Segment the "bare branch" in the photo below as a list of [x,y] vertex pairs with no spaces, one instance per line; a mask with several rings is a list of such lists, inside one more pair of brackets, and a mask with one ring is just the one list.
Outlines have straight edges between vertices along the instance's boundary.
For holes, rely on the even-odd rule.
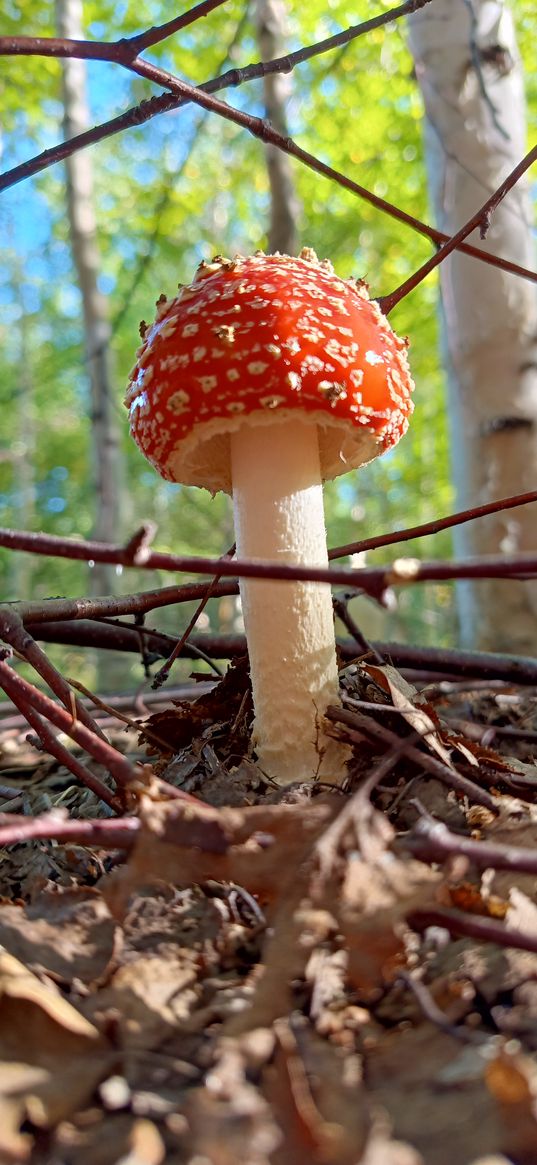
[[409,914],[406,921],[410,927],[420,933],[433,926],[448,930],[451,935],[472,937],[480,941],[489,941],[501,946],[537,953],[537,936],[528,934],[509,928],[495,920],[446,909],[416,910]]
[[[303,61],[342,43],[341,38],[354,39],[372,26],[371,20],[314,45],[269,62],[259,62],[240,69],[234,69],[195,88],[138,60],[135,71],[173,91],[144,101],[122,114],[46,151],[0,175],[0,192],[60,161],[79,149],[84,148],[116,133],[142,124],[159,114],[180,107],[190,101],[196,101],[207,109],[235,121],[264,142],[273,145],[294,157],[308,167],[366,201],[380,211],[401,222],[439,246],[450,240],[448,236],[380,197],[299,147],[291,138],[283,137],[265,121],[240,112],[221,102],[219,108],[207,105],[194,94],[209,94],[227,86],[238,85],[271,72],[288,71]],[[479,260],[533,282],[537,282],[537,273],[512,262],[463,243],[456,248]],[[402,5],[375,19],[381,24],[393,20],[397,14],[413,10],[411,0],[408,5]],[[0,51],[3,43],[25,42],[29,38],[0,38]],[[134,62],[130,60],[118,63],[132,69]],[[414,3],[414,8],[423,7],[423,3]],[[181,89],[173,86],[174,79]]]
[[353,554],[426,536],[482,517],[537,501],[537,490],[535,490],[466,509],[450,515],[408,528],[360,540],[329,550],[329,559],[332,560]]
[[467,238],[478,227],[483,238],[486,234],[492,215],[499,204],[520,178],[533,164],[537,159],[537,144],[525,156],[512,170],[504,181],[458,232],[441,247],[435,254],[396,289],[387,296],[380,297],[378,301],[383,312],[387,314],[413,290]]
[[131,849],[141,826],[140,821],[133,817],[110,820],[72,820],[64,818],[61,811],[55,810],[38,817],[32,818],[10,815],[8,822],[0,816],[0,846],[19,844],[25,841],[53,839],[62,844],[70,842],[85,846],[95,846],[108,849]]
[[[405,751],[405,756],[447,786],[468,797],[470,801],[482,805],[495,813],[499,810],[497,800],[471,780],[458,773],[456,769],[451,767],[412,744],[408,742]],[[350,707],[329,707],[325,714],[331,722],[341,725],[349,739],[362,743],[364,735],[382,743],[390,750],[401,745],[401,738],[373,718],[365,715],[354,708],[355,701],[347,697],[345,703]]]
[[411,833],[397,839],[395,845],[397,849],[411,853],[422,861],[433,862],[443,862],[455,856],[464,856],[471,865],[480,870],[490,868],[533,874],[537,874],[537,850],[485,841],[477,841],[470,838],[452,833],[445,824],[430,817],[423,816],[418,820]]
[[227,0],[203,0],[197,6],[159,26],[154,26],[143,33],[113,41],[93,41],[56,37],[8,36],[0,38],[0,56],[38,56],[108,61],[128,66],[141,52],[163,41],[182,29],[192,24],[224,4]]

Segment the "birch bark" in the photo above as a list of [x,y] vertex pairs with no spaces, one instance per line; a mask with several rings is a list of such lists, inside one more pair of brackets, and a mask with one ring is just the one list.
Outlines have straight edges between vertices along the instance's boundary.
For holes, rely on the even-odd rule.
[[[459,508],[534,489],[537,476],[537,297],[535,285],[456,253],[441,266],[440,279],[445,362],[448,376],[453,471]],[[523,79],[510,9],[502,0],[437,0],[409,19],[409,41],[425,106],[425,147],[431,197],[438,226],[449,235],[456,231],[499,185],[526,150]],[[489,649],[528,652],[537,650],[537,584],[493,581],[459,588],[459,608],[462,642]],[[532,505],[458,528],[455,545],[458,554],[514,553],[535,548],[537,507]],[[475,234],[468,240],[530,268],[535,262],[528,185],[521,181],[495,212],[485,242]]]

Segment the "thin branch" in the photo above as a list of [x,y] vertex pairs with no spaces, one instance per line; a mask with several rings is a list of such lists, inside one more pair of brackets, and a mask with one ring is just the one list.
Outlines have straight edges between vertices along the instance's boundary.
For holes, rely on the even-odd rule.
[[27,700],[23,700],[12,691],[10,698],[39,739],[45,751],[71,772],[82,784],[88,788],[102,801],[106,804],[116,813],[120,813],[123,807],[119,798],[113,794],[107,786],[84,764],[67,749],[56,737],[49,725]]
[[127,38],[121,38],[116,41],[93,41],[54,37],[12,36],[0,37],[0,56],[36,56],[107,61],[128,67],[140,53],[172,36],[177,32],[206,16],[216,8],[223,5],[228,0],[203,0],[197,6],[159,26],[154,26],[143,33]]
[[[361,30],[368,31],[372,22],[366,22],[331,38],[269,62],[258,62],[240,69],[235,69],[196,88],[180,83],[169,74],[153,70],[150,78],[173,92],[146,100],[122,114],[44,152],[0,176],[0,192],[60,161],[79,149],[84,148],[118,132],[143,124],[154,116],[178,108],[192,100],[205,103],[194,94],[208,94],[228,86],[236,86],[271,72],[288,71],[301,61],[328,50],[341,42],[341,36],[354,39],[361,34]],[[232,107],[219,103],[222,108],[207,107],[234,120],[263,141],[269,142],[297,159],[311,169],[367,201],[377,209],[403,223],[428,238],[438,246],[447,241],[449,237],[373,193],[298,146],[291,138],[283,137],[267,123],[236,110],[228,114]],[[458,249],[475,258],[533,282],[537,282],[537,273],[475,247],[463,243]],[[412,6],[402,5],[378,18],[379,23],[386,23],[405,10],[412,11]],[[140,61],[135,71],[149,78],[149,73],[144,70],[144,62]],[[29,38],[3,38],[4,42],[23,42]],[[183,87],[180,92],[170,84],[174,80]],[[132,62],[122,62],[127,68],[132,66]]]
[[406,920],[411,929],[421,933],[433,926],[445,929],[452,935],[469,937],[482,941],[491,942],[501,946],[537,953],[537,935],[531,935],[509,928],[495,920],[446,909],[416,910],[408,914]]
[[[336,567],[324,568],[235,559],[227,565],[224,560],[197,556],[179,556],[164,552],[150,552],[142,565],[154,569],[194,574],[260,578],[269,579],[315,581],[341,585],[377,596],[387,587],[421,582],[476,578],[506,578],[529,579],[537,575],[537,553],[527,553],[510,556],[480,556],[463,560],[427,561],[402,557],[385,566],[361,568]],[[77,560],[114,563],[128,567],[134,565],[124,547],[102,543],[0,529],[0,546]],[[66,600],[78,605],[68,617],[88,617],[98,610],[91,599]],[[43,611],[42,604],[24,604],[24,610]],[[106,614],[122,614],[130,608],[118,608]],[[201,597],[199,592],[188,592],[188,597]],[[61,617],[51,613],[48,618]]]
[[482,517],[537,501],[537,490],[535,490],[460,511],[454,514],[408,528],[364,539],[331,549],[328,554],[330,560],[402,542],[436,533]]
[[0,606],[0,639],[11,646],[19,655],[27,661],[48,685],[53,693],[61,700],[68,712],[75,716],[91,731],[101,736],[102,732],[87,709],[78,700],[66,680],[55,667],[30,634],[14,607]]
[[[212,579],[185,629],[162,666],[153,678],[152,687],[155,691],[164,684],[168,677],[174,662],[181,653],[208,601],[214,594],[217,585],[221,576],[221,570]],[[235,553],[235,544],[233,544],[223,557],[222,561],[231,560]]]
[[[497,800],[473,782],[459,773],[453,768],[428,754],[409,742],[405,749],[405,756],[444,784],[465,796],[472,802],[483,805],[495,813],[499,810]],[[326,712],[327,718],[332,722],[344,726],[345,736],[360,743],[365,735],[384,744],[389,750],[400,745],[400,737],[373,719],[354,709],[352,700],[347,697],[345,702],[350,706],[345,708],[329,707]]]
[[412,291],[470,235],[474,229],[479,228],[481,237],[485,237],[489,227],[491,218],[498,205],[537,159],[537,145],[528,151],[524,158],[514,167],[504,181],[466,223],[427,261],[396,289],[388,295],[380,297],[378,301],[382,311],[387,314]]
[[396,849],[410,852],[421,861],[441,863],[455,856],[465,857],[471,865],[478,869],[508,870],[514,872],[537,874],[537,851],[533,849],[475,840],[452,833],[445,824],[428,816],[419,819],[411,832],[394,843]]
[[[0,546],[8,549],[85,561],[104,561],[125,567],[167,570],[179,569],[174,565],[169,565],[170,556],[166,556],[166,564],[160,552],[149,551],[150,544],[156,532],[153,522],[145,522],[124,545],[116,545],[0,527]],[[432,534],[468,521],[537,501],[537,490],[524,493],[466,509],[451,515],[412,527],[365,539],[330,549],[328,555],[330,560],[348,556],[354,553],[373,549]]]
[[[537,660],[528,657],[491,653],[416,646],[391,642],[372,641],[370,647],[399,668],[431,672],[450,677],[459,676],[491,682],[537,685]],[[83,619],[73,622],[68,615],[64,620],[56,622],[41,621],[32,625],[34,634],[43,641],[81,646],[90,646],[139,653],[140,649],[138,633],[139,629],[127,624],[110,624]],[[230,659],[247,654],[245,635],[225,635],[204,633],[191,637],[184,646],[183,655],[187,658],[200,658],[200,647],[207,659]],[[145,629],[147,633],[147,649],[158,659],[165,658],[174,642],[173,637],[154,630]],[[344,660],[356,660],[357,651],[355,642],[350,639],[337,639],[338,650]],[[225,595],[238,593],[238,586],[224,590]],[[116,600],[100,600],[111,603]]]
[[62,844],[73,843],[88,847],[93,846],[110,849],[131,849],[141,826],[140,820],[133,817],[110,820],[72,820],[65,818],[63,810],[56,809],[37,818],[13,817],[5,824],[0,814],[0,846],[6,846],[23,842],[52,839]]
[[119,42],[128,44],[134,53],[140,53],[155,45],[160,43],[184,28],[205,17],[218,7],[222,6],[228,0],[204,0],[185,13],[170,20],[162,25],[151,28],[145,32],[131,37],[127,41]]
[[[71,717],[66,711],[34,686],[20,676],[4,661],[0,660],[0,685],[20,710],[28,705],[66,734],[84,749],[98,762],[104,765],[120,788],[127,789],[134,785],[147,784],[146,772],[143,765],[134,765],[99,735]],[[169,796],[176,797],[181,796],[178,790],[161,782]]]
[[[188,12],[148,31],[129,38],[122,38],[116,41],[91,41],[52,37],[12,36],[0,37],[0,56],[36,56],[100,60],[119,64],[129,68],[135,61],[137,55],[206,15],[215,8],[222,5],[227,0],[205,0]],[[240,81],[227,82],[234,84],[265,75],[269,72],[290,72],[296,65],[341,46],[373,30],[419,10],[429,4],[433,0],[407,0],[395,8],[314,44],[273,60],[267,64],[256,63],[237,71],[240,75]]]

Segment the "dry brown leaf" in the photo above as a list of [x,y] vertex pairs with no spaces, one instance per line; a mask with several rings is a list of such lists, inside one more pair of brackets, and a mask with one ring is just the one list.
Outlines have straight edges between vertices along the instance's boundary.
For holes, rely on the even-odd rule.
[[419,734],[430,749],[438,755],[443,762],[451,767],[451,749],[444,744],[441,738],[438,722],[425,707],[420,706],[419,694],[415,688],[404,679],[396,668],[391,665],[379,666],[366,664],[365,669],[386,692],[390,696],[393,706],[397,709],[413,731]]
[[468,882],[462,882],[456,885],[446,885],[445,890],[446,905],[455,907],[466,912],[478,915],[501,919],[506,917],[509,907],[507,902],[495,895],[484,896],[476,886]]
[[381,992],[386,982],[394,978],[405,959],[406,915],[417,906],[423,909],[425,902],[434,900],[436,888],[441,884],[441,875],[416,861],[402,861],[387,853],[374,864],[368,864],[357,859],[349,861],[340,904],[335,905],[335,913],[349,953],[348,979],[360,993]]
[[42,893],[30,905],[16,906],[0,905],[0,942],[6,950],[26,965],[50,973],[55,979],[68,983],[76,978],[86,983],[98,980],[103,976],[114,954],[116,942],[117,927],[100,893],[90,888],[82,889],[59,889]]
[[[88,1100],[96,1084],[104,1077],[112,1062],[112,1055],[108,1046],[95,1027],[61,996],[53,984],[41,981],[12,956],[0,952],[0,1062],[5,1070],[0,1077],[0,1104],[8,1110],[5,1129],[8,1146],[18,1131],[15,1123],[27,1117],[37,1126],[49,1128]],[[4,1129],[0,1126],[0,1148]]]
[[187,1098],[184,1109],[188,1124],[186,1161],[218,1165],[275,1165],[274,1153],[283,1137],[267,1102],[260,1091],[247,1077],[247,1061],[238,1043],[233,1040],[223,1040],[218,1043],[214,1062],[206,1078],[204,1087],[192,1089]]
[[301,864],[310,853],[316,839],[340,807],[340,799],[334,796],[312,802],[217,809],[201,804],[197,806],[176,801],[155,803],[144,801],[141,811],[142,826],[126,865],[113,872],[103,883],[103,892],[114,916],[121,917],[134,890],[154,879],[174,885],[186,887],[211,880],[233,882],[269,902],[294,882]]
[[161,1165],[166,1155],[166,1149],[162,1138],[157,1128],[153,1122],[143,1119],[139,1119],[134,1122],[129,1139],[130,1144],[128,1151],[117,1159],[117,1165]]
[[508,1044],[488,1063],[485,1073],[486,1084],[496,1104],[502,1127],[498,1146],[508,1155],[524,1165],[532,1165],[537,1156],[537,1068],[534,1061],[516,1051],[511,1052]]
[[326,1041],[319,1037],[309,1023],[298,1014],[278,1021],[275,1028],[278,1039],[278,1048],[272,1063],[263,1075],[261,1086],[281,1131],[281,1142],[272,1160],[274,1165],[291,1165],[306,1161],[312,1165],[354,1165],[359,1161],[367,1143],[372,1120],[364,1090],[361,1086],[359,1066],[344,1058]]

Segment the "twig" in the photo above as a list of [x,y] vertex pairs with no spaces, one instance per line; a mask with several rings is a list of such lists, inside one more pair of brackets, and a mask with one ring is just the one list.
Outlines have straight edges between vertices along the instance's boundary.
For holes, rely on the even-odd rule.
[[39,817],[31,818],[25,817],[11,818],[5,824],[0,814],[0,846],[6,846],[23,842],[52,839],[62,843],[74,842],[84,846],[96,846],[113,849],[131,849],[140,829],[140,820],[133,817],[109,820],[77,820],[67,819],[64,810],[56,809]]
[[[442,648],[434,648],[373,640],[371,646],[380,656],[402,669],[420,670],[450,677],[469,676],[472,683],[482,681],[488,684],[495,682],[537,685],[537,660],[528,657]],[[36,636],[46,641],[84,646],[96,646],[139,653],[138,631],[123,625],[116,627],[87,620],[71,621],[67,611],[64,621],[57,623],[39,619],[39,623],[33,623],[33,614],[28,616]],[[246,654],[246,641],[243,634],[225,635],[205,633],[190,637],[182,650],[185,658],[198,658],[201,648],[214,667],[214,659],[229,659]],[[173,637],[157,632],[148,633],[148,649],[158,658],[163,658]],[[339,638],[336,643],[343,659],[352,660],[357,657],[356,645],[352,640]],[[147,609],[153,609],[153,592],[135,596],[139,608],[147,597]],[[237,593],[237,589],[226,588],[221,592],[227,595]],[[172,594],[167,601],[171,604],[176,601]]]
[[[34,686],[19,676],[5,661],[0,661],[0,685],[17,707],[26,709],[28,705],[74,740],[97,761],[105,766],[120,788],[125,790],[134,785],[147,784],[146,769],[141,765],[134,765],[103,738],[82,724],[74,720],[67,712]],[[164,782],[159,782],[168,795],[175,798],[183,798],[187,796]]]
[[421,537],[436,533],[485,516],[537,501],[537,490],[465,509],[454,514],[408,528],[360,540],[329,550],[329,559],[331,560]]
[[446,909],[413,910],[405,919],[410,928],[421,934],[430,927],[437,927],[445,929],[452,935],[469,937],[482,941],[491,942],[501,946],[537,953],[537,935],[529,935],[514,929],[509,929],[497,921]]
[[119,798],[113,794],[107,786],[84,764],[76,757],[57,739],[46,720],[40,715],[28,700],[23,700],[11,690],[10,697],[24,717],[27,723],[37,735],[45,751],[71,772],[81,783],[89,789],[116,813],[120,813],[123,807]]
[[97,726],[90,713],[76,698],[68,683],[47,657],[26,628],[17,611],[12,607],[2,606],[0,610],[0,639],[11,646],[16,652],[30,664],[62,702],[68,711],[76,715],[83,724],[98,735],[102,735],[101,729]]
[[410,833],[396,840],[393,848],[410,852],[422,861],[439,863],[455,856],[463,856],[477,869],[492,869],[533,874],[537,874],[537,852],[526,848],[476,840],[452,833],[444,823],[427,816],[420,817]]
[[[359,787],[345,803],[339,813],[317,840],[315,850],[323,882],[333,871],[336,857],[347,832],[352,831],[355,847],[357,840],[363,860],[368,861],[370,856],[367,852],[369,842],[365,830],[370,828],[372,814],[378,813],[371,804],[370,799],[375,789],[406,752],[408,739],[398,741],[387,753],[376,762],[368,776]],[[409,739],[416,739],[414,734]]]
[[382,311],[387,314],[413,290],[463,242],[476,228],[480,228],[482,237],[484,237],[492,216],[498,205],[537,159],[537,144],[526,153],[525,157],[514,167],[504,181],[466,223],[445,243],[439,248],[437,252],[396,289],[390,295],[379,297],[378,301]]
[[[226,566],[222,559],[175,555],[163,552],[150,552],[143,566],[153,569],[194,574],[298,580],[326,582],[348,586],[354,591],[364,590],[376,597],[387,587],[418,582],[450,580],[469,578],[508,578],[529,579],[537,575],[537,553],[527,553],[510,556],[482,556],[459,560],[426,561],[402,557],[383,567],[351,568],[338,567],[329,569],[235,559]],[[0,528],[0,546],[77,560],[112,563],[128,567],[133,565],[123,546],[29,533]],[[91,599],[68,600],[78,605],[79,618],[93,612]],[[34,611],[41,609],[41,604],[33,604]],[[199,592],[189,597],[202,597]],[[106,613],[124,613],[118,610]],[[187,601],[186,587],[183,598]]]
[[[174,662],[181,653],[209,599],[214,593],[222,572],[218,571],[212,579],[184,631],[165,662],[153,678],[152,687],[155,691],[162,686],[167,679]],[[235,544],[233,544],[223,557],[221,561],[231,560],[235,553]]]
[[[0,546],[13,550],[19,550],[37,554],[84,560],[104,561],[119,565],[169,570],[178,568],[169,564],[170,556],[165,556],[166,565],[161,554],[148,550],[148,544],[154,533],[153,523],[147,522],[123,545],[116,545],[0,527]],[[328,553],[330,560],[436,533],[454,526],[499,512],[537,501],[537,491],[530,491],[466,509],[419,525],[360,540],[330,549]],[[135,553],[140,541],[144,545],[143,554]]]
[[465,1043],[482,1043],[482,1037],[478,1032],[458,1025],[449,1020],[448,1016],[439,1008],[426,985],[413,974],[403,971],[399,971],[397,979],[412,992],[426,1019],[431,1023],[447,1033],[455,1039]]
[[[413,745],[411,741],[407,741],[404,752],[407,759],[412,761],[431,775],[477,804],[481,804],[496,814],[498,810],[497,800],[474,783],[451,767]],[[325,714],[331,722],[343,725],[345,729],[345,735],[358,742],[362,742],[364,734],[382,743],[391,749],[401,744],[400,738],[383,725],[353,709],[353,701],[347,697],[345,702],[351,707],[329,707]]]
[[[195,98],[194,93],[207,94],[213,93],[226,86],[242,84],[246,81],[273,72],[288,71],[295,66],[294,53],[268,62],[259,62],[241,69],[233,69],[222,77],[213,79],[195,89],[189,86],[179,91],[172,84],[174,77],[154,69],[151,75],[144,71],[145,63],[140,61],[135,71],[171,89],[172,93],[146,100],[122,114],[46,151],[0,176],[0,192],[57,162],[63,160],[78,149],[84,148],[118,132],[140,125],[158,114],[180,107]],[[377,209],[404,223],[439,246],[447,241],[449,237],[358,184],[301,148],[290,138],[282,136],[267,123],[246,115],[241,119],[239,112],[234,110],[235,117],[224,111],[232,108],[221,103],[222,108],[214,111],[230,117],[256,136],[293,156],[314,171],[323,175],[371,204]],[[500,257],[464,243],[457,247],[464,253],[533,282],[537,281],[537,273]],[[335,37],[298,51],[301,61],[330,49],[344,34],[353,39],[372,26],[372,22],[367,22]],[[392,20],[398,15],[415,10],[424,4],[411,1],[373,19],[382,24]],[[18,51],[23,51],[26,38],[0,38],[0,44],[9,42],[22,44]],[[134,67],[132,61],[117,62],[129,68]],[[41,38],[46,46],[55,40]],[[73,42],[82,46],[97,42]],[[50,55],[57,55],[51,50]]]
[[361,654],[370,656],[376,663],[381,664],[385,661],[377,650],[365,637],[357,624],[348,611],[348,602],[347,597],[333,596],[333,607],[335,613],[355,641]]
[[129,67],[140,53],[166,39],[205,16],[227,0],[203,0],[198,5],[160,26],[154,26],[143,33],[113,41],[90,41],[56,37],[12,36],[0,37],[0,56],[37,56],[107,61]]

